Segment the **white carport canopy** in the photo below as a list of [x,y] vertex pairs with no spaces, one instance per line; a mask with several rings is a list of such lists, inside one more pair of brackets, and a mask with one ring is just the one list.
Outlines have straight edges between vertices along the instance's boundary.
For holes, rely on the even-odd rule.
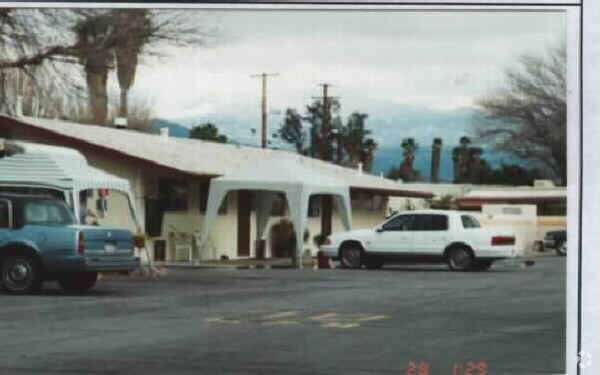
[[60,147],[43,145],[21,142],[11,142],[6,146],[12,150],[11,154],[0,159],[0,185],[9,186],[20,186],[43,187],[60,190],[66,193],[71,193],[72,205],[76,217],[80,218],[78,199],[80,191],[91,189],[107,189],[119,191],[127,195],[132,215],[138,227],[139,225],[129,181],[125,179],[109,174],[97,168],[89,166],[84,156],[76,150]]
[[[311,195],[332,195],[338,204],[343,225],[347,230],[351,229],[351,214],[350,191],[348,184],[342,181],[320,173],[303,164],[302,159],[293,159],[271,160],[258,164],[248,164],[229,174],[211,180],[206,213],[202,234],[202,246],[207,242],[215,221],[218,209],[228,192],[239,190],[255,190],[257,233],[256,239],[262,238],[266,229],[272,205],[277,193],[285,194],[289,207],[291,220],[294,226],[297,241],[295,259],[299,268],[303,265],[300,260],[303,242],[303,234],[307,225],[309,200]],[[217,254],[212,254],[213,260]]]

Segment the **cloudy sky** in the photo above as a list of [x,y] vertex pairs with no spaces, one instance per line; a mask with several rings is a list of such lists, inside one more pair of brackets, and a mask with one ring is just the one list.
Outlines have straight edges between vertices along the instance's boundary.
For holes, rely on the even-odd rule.
[[[502,84],[502,72],[522,53],[539,53],[565,36],[566,20],[562,13],[461,12],[428,12],[272,11],[198,11],[197,19],[209,28],[218,28],[218,37],[211,46],[170,51],[169,58],[148,60],[138,72],[133,96],[152,101],[155,116],[170,119],[228,115],[246,117],[248,122],[259,125],[260,91],[259,80],[248,76],[261,72],[278,73],[278,77],[269,80],[269,108],[284,111],[288,107],[302,108],[321,92],[318,83],[332,82],[331,94],[340,97],[344,114],[356,110],[379,115],[396,105],[444,111],[473,106],[474,100]],[[281,122],[275,114],[271,122]]]

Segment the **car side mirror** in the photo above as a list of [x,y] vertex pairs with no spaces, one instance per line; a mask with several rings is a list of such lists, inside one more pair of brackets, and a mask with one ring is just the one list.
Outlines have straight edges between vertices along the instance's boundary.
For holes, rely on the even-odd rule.
[[379,227],[374,230],[378,233],[380,233],[384,231],[383,227]]

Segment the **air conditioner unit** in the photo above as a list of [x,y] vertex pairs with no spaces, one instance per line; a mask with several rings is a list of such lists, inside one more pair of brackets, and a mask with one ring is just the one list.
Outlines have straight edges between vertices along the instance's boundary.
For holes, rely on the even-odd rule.
[[116,117],[114,121],[114,126],[117,128],[122,128],[120,129],[127,128],[128,125],[127,118],[123,117]]
[[553,181],[549,180],[534,180],[534,187],[537,188],[550,188],[555,187]]

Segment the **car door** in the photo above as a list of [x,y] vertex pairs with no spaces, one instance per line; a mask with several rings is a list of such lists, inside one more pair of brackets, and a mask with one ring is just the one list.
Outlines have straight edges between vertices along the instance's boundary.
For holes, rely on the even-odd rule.
[[373,240],[372,247],[374,251],[389,253],[403,253],[412,251],[412,246],[413,244],[411,234],[415,224],[415,215],[409,214],[404,215],[398,215],[386,222],[377,230]]
[[0,248],[8,241],[10,228],[12,223],[11,210],[11,206],[9,201],[4,199],[0,199]]
[[412,234],[413,246],[415,253],[431,255],[443,253],[443,251],[448,242],[448,230],[449,226],[448,221],[448,216],[443,214],[420,214],[416,216],[415,225],[415,230]]

